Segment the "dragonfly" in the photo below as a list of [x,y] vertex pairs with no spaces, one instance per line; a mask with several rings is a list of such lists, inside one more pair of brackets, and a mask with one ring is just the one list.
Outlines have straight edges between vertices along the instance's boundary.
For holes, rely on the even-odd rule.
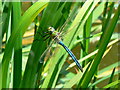
[[[76,64],[77,66],[81,71],[82,72],[83,72],[83,68],[82,67],[79,63],[77,59],[70,49],[65,45],[59,37],[61,33],[57,31],[52,27],[50,27],[52,26],[48,27],[48,29],[46,33],[46,38],[50,37],[51,38],[55,40],[55,42],[56,42],[60,45],[65,49],[72,59]],[[48,37],[48,35],[49,35],[49,36]]]

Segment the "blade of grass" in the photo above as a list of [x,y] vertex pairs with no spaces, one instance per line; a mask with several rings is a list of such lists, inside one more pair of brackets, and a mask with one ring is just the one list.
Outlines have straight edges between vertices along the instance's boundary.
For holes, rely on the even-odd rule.
[[[92,15],[93,11],[88,18],[85,24],[83,32],[83,38],[91,37],[90,36],[91,29],[92,23],[92,19],[93,13]],[[83,49],[82,46],[80,47],[82,48],[81,51],[81,58],[82,58],[88,54],[89,46],[90,39],[84,39],[86,40],[82,40],[84,41],[80,43],[83,43]],[[87,63],[89,61],[86,61],[82,63],[83,68]]]
[[[13,88],[18,88],[21,80],[22,74],[22,32],[20,32],[20,34],[17,39],[14,46],[14,58],[13,73]],[[15,30],[14,27],[15,29],[21,17],[21,3],[19,2],[12,2],[13,8],[13,21],[12,26],[13,30]]]
[[[12,4],[11,1],[8,5],[8,16],[9,14],[7,21],[8,19],[8,24],[7,22],[8,25],[6,29],[6,43],[7,43],[11,35],[12,31]],[[6,82],[6,86],[9,87],[9,83],[11,78],[10,76],[13,74],[8,72],[10,72],[10,69],[9,69],[7,73],[8,78],[6,79],[9,81]],[[10,55],[13,56],[13,53]],[[8,67],[10,68],[10,66]]]
[[112,67],[116,67],[120,66],[118,63],[120,63],[120,62],[117,62],[113,64],[109,66],[108,66],[105,68],[99,71],[98,74],[100,74],[108,70],[114,68]]
[[10,15],[10,8],[11,10],[10,5],[11,3],[4,2],[3,5],[4,6],[2,7],[7,6],[5,7],[9,9],[5,10],[4,10],[5,8],[3,8],[3,12],[4,11],[3,14],[2,19],[3,20],[2,27],[2,40],[4,35],[8,30],[9,21]]
[[95,10],[93,12],[92,23],[96,21],[94,20],[97,20],[102,13],[102,12],[99,11],[103,11],[105,2],[102,2],[98,5],[100,6],[97,6]]
[[116,85],[119,85],[120,81],[120,80],[117,80],[103,87],[104,88],[108,88],[112,87]]
[[[114,75],[115,71],[116,68],[114,68],[111,74],[111,76],[108,83],[109,84],[113,82]],[[111,88],[112,88],[112,87],[111,86]]]
[[[106,30],[108,24],[110,24],[108,23],[111,17],[114,8],[113,8],[114,7],[114,3],[111,3],[109,12],[108,12],[108,16],[107,19],[104,19],[104,21],[103,21],[103,27],[102,27],[102,30],[104,34],[104,30]],[[107,1],[106,3],[108,3]],[[106,7],[108,7],[106,6]],[[107,12],[105,11],[105,12]],[[105,9],[106,10],[106,9]]]

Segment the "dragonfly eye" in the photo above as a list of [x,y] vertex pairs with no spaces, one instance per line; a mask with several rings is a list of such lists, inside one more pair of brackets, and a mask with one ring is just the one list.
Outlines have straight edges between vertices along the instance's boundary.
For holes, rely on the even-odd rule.
[[56,30],[52,27],[48,27],[48,31],[51,33],[52,33]]

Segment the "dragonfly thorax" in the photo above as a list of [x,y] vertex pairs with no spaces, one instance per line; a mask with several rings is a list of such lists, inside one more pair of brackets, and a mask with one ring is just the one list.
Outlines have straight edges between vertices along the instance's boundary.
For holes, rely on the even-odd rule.
[[49,27],[48,29],[49,35],[53,38],[55,38],[59,37],[60,33],[56,31],[55,30],[53,27]]

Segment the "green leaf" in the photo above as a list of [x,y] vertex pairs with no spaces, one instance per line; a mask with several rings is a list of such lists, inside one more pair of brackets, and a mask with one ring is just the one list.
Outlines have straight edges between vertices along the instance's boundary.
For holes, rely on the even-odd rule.
[[120,83],[120,80],[117,80],[103,87],[104,88],[109,88],[114,86]]
[[[22,71],[22,34],[21,32],[17,39],[14,46],[14,60],[13,69],[14,67],[13,72],[13,88],[15,88],[19,87],[20,81],[21,83]],[[13,7],[13,13],[12,17],[13,15],[12,29],[12,30],[16,30],[13,28],[17,28],[15,27],[17,26],[19,21],[21,17],[21,3],[19,2],[14,2],[12,3]]]

